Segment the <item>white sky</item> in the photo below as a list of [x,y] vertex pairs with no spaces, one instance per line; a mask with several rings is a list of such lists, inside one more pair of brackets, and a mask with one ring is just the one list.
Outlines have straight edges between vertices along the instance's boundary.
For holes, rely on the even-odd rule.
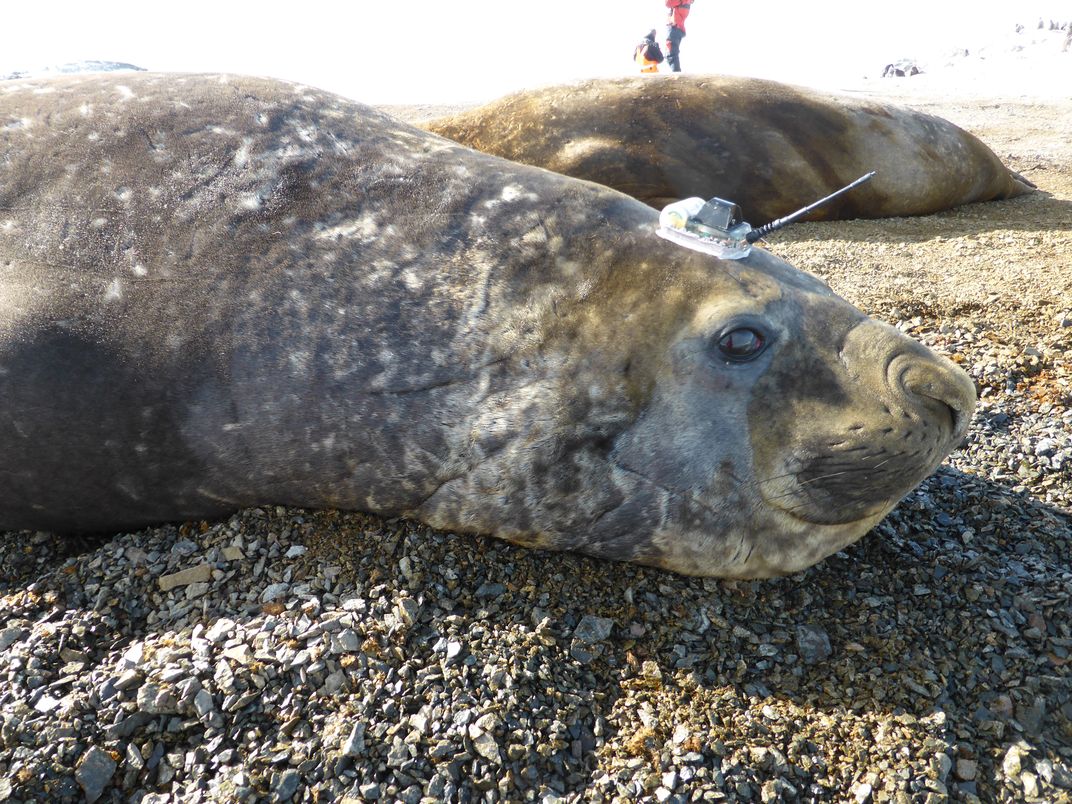
[[[371,103],[444,103],[488,100],[512,90],[587,77],[632,74],[631,52],[637,41],[653,26],[664,39],[665,11],[662,0],[456,0],[245,2],[190,0],[164,4],[149,0],[74,2],[7,1],[0,17],[0,73],[87,59],[126,61],[152,70],[219,71],[267,75],[310,83]],[[1011,33],[1015,21],[1033,28],[1039,17],[1072,20],[1072,0],[1026,0],[998,5],[987,0],[809,0],[770,0],[764,3],[695,0],[681,57],[685,71],[745,74],[799,83],[827,83],[878,75],[885,64],[904,57],[921,58]]]

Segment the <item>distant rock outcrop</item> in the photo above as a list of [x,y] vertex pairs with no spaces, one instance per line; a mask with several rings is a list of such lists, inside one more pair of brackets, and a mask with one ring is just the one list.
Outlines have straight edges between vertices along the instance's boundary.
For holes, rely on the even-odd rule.
[[887,64],[882,74],[882,77],[906,77],[918,75],[923,72],[914,61],[907,59],[903,59],[896,62]]
[[127,63],[97,60],[85,60],[27,70],[18,70],[5,74],[0,74],[0,80],[11,80],[27,78],[44,77],[53,75],[83,73],[121,71],[145,71],[145,68],[140,67]]

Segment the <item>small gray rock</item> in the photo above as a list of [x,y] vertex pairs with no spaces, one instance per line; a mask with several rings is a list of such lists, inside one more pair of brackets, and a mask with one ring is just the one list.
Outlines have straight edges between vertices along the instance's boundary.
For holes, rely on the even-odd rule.
[[798,625],[796,631],[797,647],[802,660],[807,664],[813,664],[823,661],[832,655],[832,648],[828,635],[822,628],[812,625]]
[[170,714],[176,714],[179,710],[178,700],[170,690],[161,688],[155,684],[147,683],[140,687],[137,694],[137,707],[140,712],[151,715]]
[[290,769],[273,777],[272,786],[273,799],[278,802],[289,802],[297,791],[301,778],[297,770]]
[[580,621],[574,631],[573,637],[586,645],[600,642],[608,638],[614,626],[614,620],[593,615],[585,615]]
[[281,582],[268,585],[261,594],[260,599],[262,603],[270,602],[286,594],[290,588],[290,584]]
[[501,762],[499,747],[494,737],[489,733],[480,731],[476,733],[476,736],[472,736],[472,728],[470,732],[473,745],[478,754],[486,760],[498,764]]
[[365,724],[363,723],[355,724],[348,737],[344,742],[341,751],[344,756],[356,756],[361,754],[365,748],[364,738]]
[[127,743],[125,757],[127,766],[134,771],[139,772],[146,766],[144,760],[135,743]]
[[333,640],[333,644],[334,652],[348,652],[352,653],[360,650],[362,642],[357,633],[353,630],[348,628],[341,631]]
[[194,697],[193,704],[199,718],[203,718],[214,711],[214,704],[212,696],[206,689],[200,689]]
[[14,627],[16,628],[7,628],[0,631],[0,651],[6,651],[15,642],[23,638],[27,631],[22,628]]
[[211,580],[213,567],[210,563],[205,563],[159,577],[158,584],[161,590],[166,592],[177,587],[184,586],[195,583],[206,583]]
[[110,781],[116,769],[116,763],[107,752],[93,745],[81,758],[75,773],[75,777],[78,783],[82,788],[86,797],[87,804],[91,804],[99,798],[106,786]]
[[408,747],[402,739],[396,737],[395,742],[393,742],[388,754],[386,762],[389,767],[400,767],[411,759]]
[[234,631],[236,624],[234,620],[225,617],[217,619],[205,632],[203,637],[211,643],[216,644],[222,642]]

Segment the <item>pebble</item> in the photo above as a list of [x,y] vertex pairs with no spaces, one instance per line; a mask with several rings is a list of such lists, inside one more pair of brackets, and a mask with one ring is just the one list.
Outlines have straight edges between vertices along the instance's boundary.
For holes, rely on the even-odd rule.
[[808,664],[814,664],[824,661],[832,655],[832,648],[828,634],[820,627],[812,625],[797,625],[796,633],[797,648],[803,661]]
[[290,583],[281,582],[272,584],[266,586],[261,594],[260,600],[263,603],[274,601],[282,597],[288,593],[290,589]]
[[962,758],[957,760],[955,764],[955,773],[957,777],[962,780],[969,781],[976,779],[978,764],[976,761]]
[[75,773],[75,779],[83,790],[87,804],[92,804],[100,797],[116,770],[116,763],[108,753],[93,745],[79,760]]
[[1002,772],[1010,779],[1018,779],[1021,773],[1022,767],[1022,760],[1024,756],[1024,751],[1019,745],[1013,744],[1006,752],[1002,762]]
[[585,644],[592,644],[600,642],[608,638],[613,628],[614,623],[613,619],[591,615],[584,615],[574,630],[574,638]]
[[271,784],[274,799],[278,802],[289,802],[294,796],[298,789],[301,782],[301,777],[297,770],[290,769],[274,776]]
[[10,646],[24,637],[27,632],[21,628],[6,628],[0,631],[0,651],[6,651]]
[[365,724],[361,723],[357,723],[352,728],[348,736],[341,749],[343,755],[348,756],[356,756],[361,754],[365,749],[364,736]]
[[199,564],[199,565],[162,576],[158,579],[160,589],[166,592],[176,588],[198,583],[206,583],[211,580],[213,568],[211,564]]

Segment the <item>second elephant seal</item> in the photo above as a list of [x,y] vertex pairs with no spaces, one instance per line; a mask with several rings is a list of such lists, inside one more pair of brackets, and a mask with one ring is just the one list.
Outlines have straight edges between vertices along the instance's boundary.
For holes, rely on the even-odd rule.
[[873,170],[875,179],[814,212],[811,219],[875,218],[928,214],[973,202],[1011,198],[1034,190],[1032,183],[1008,169],[982,141],[947,120],[895,105],[824,93],[761,79],[677,74],[590,81],[520,92],[466,112],[426,123],[425,128],[475,149],[613,187],[658,208],[685,197],[722,197],[738,203],[747,219],[757,226],[801,208]]

